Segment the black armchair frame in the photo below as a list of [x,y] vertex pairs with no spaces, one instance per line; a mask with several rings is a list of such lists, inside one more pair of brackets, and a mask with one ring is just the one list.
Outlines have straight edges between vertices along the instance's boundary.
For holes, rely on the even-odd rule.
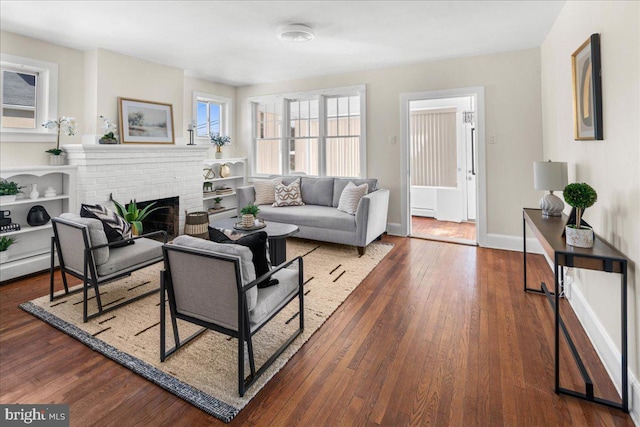
[[[160,340],[160,358],[162,362],[208,329],[230,336],[238,340],[238,389],[240,397],[244,396],[245,392],[304,330],[303,258],[299,256],[282,264],[246,285],[242,286],[240,270],[240,262],[238,258],[196,249],[171,245],[163,245],[163,252],[165,263],[165,270],[161,271],[160,316],[161,335]],[[238,286],[238,331],[236,331],[177,312],[175,296],[171,275],[171,267],[168,256],[168,251],[176,251],[234,263],[236,282]],[[298,292],[292,295],[281,308],[286,306],[297,297],[299,301],[299,327],[257,371],[255,367],[252,338],[258,331],[280,312],[280,310],[273,313],[252,331],[249,322],[249,315],[246,302],[246,292],[277,272],[291,265],[297,261],[299,270],[298,279]],[[176,346],[170,349],[166,349],[166,333],[165,292],[167,293],[174,339]],[[179,338],[177,318],[203,327],[181,342]],[[250,370],[250,375],[245,379],[244,341],[247,342]]]
[[[107,247],[111,248],[115,245],[122,245],[122,241],[106,244],[91,246],[89,240],[88,227],[74,222],[53,218],[52,222],[54,234],[51,239],[50,293],[50,301],[83,291],[83,321],[85,322],[100,315],[136,301],[161,290],[157,288],[107,308],[103,306],[100,295],[99,286],[109,283],[130,275],[133,272],[161,261],[163,258],[154,258],[146,262],[110,275],[106,279],[102,279],[98,276],[93,254],[96,250]],[[81,230],[82,234],[84,247],[83,274],[70,269],[66,268],[58,237],[58,223]],[[64,290],[64,294],[54,295],[54,285],[55,255],[57,251]],[[88,314],[88,295],[90,287],[94,290],[98,311],[92,314]],[[83,281],[83,287],[70,292],[66,275],[69,274]],[[162,235],[163,243],[167,243],[167,233],[162,230],[126,239],[126,241],[133,241],[140,238],[147,238]]]

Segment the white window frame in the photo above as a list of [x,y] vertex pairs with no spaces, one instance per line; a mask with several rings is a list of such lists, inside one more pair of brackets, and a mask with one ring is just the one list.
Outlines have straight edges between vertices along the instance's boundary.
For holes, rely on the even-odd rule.
[[290,174],[289,161],[288,139],[285,126],[290,122],[288,108],[284,108],[289,100],[318,99],[319,107],[319,135],[318,139],[319,151],[319,177],[326,177],[326,97],[337,96],[352,96],[356,95],[360,97],[360,145],[359,149],[360,161],[360,176],[351,178],[367,178],[366,155],[367,140],[366,135],[366,84],[343,87],[323,89],[264,96],[250,97],[249,101],[252,105],[252,120],[251,124],[252,134],[252,150],[251,173],[253,177],[266,177],[270,174],[259,174],[256,170],[256,161],[257,152],[255,128],[257,104],[264,103],[275,103],[279,106],[281,113],[280,145],[281,147],[280,156],[282,175]]
[[[221,124],[220,122],[221,135],[226,135],[233,139],[233,100],[230,98],[209,94],[202,92],[193,91],[192,104],[192,112],[191,123],[197,123],[197,106],[198,102],[207,102],[219,104],[221,107]],[[198,137],[194,128],[194,141],[198,144],[210,144],[210,136],[202,137]]]
[[[0,53],[0,65],[1,71],[6,70],[10,71],[37,74],[36,111],[36,124],[35,129],[4,128],[0,122],[0,131],[2,142],[51,142],[56,140],[56,131],[45,128],[41,125],[46,119],[58,119],[58,64],[12,55]],[[0,71],[0,100],[2,99],[3,75]]]

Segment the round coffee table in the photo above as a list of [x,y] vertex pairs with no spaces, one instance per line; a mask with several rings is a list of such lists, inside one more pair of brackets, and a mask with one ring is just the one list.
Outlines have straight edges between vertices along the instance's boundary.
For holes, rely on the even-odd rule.
[[276,266],[286,261],[286,238],[298,232],[299,230],[298,226],[291,224],[273,222],[265,221],[266,228],[248,231],[234,229],[234,225],[239,221],[237,218],[226,218],[210,222],[210,226],[219,229],[224,229],[233,230],[239,233],[248,234],[260,231],[265,231],[268,237],[270,257],[272,265]]

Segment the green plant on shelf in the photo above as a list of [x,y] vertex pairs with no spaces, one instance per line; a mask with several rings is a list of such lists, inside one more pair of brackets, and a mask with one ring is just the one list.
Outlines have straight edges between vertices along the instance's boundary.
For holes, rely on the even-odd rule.
[[0,196],[11,195],[16,195],[20,193],[23,193],[22,189],[25,186],[19,186],[17,182],[2,180],[0,182]]
[[0,252],[2,252],[7,251],[10,246],[15,243],[16,243],[16,239],[13,237],[9,237],[3,236],[0,240]]

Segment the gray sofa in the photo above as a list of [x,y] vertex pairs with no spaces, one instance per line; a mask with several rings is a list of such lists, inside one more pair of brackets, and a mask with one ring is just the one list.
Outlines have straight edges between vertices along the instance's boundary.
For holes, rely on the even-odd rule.
[[[292,176],[281,179],[283,184],[288,185],[296,179],[301,178],[301,195],[305,206],[275,207],[268,205],[259,205],[260,210],[259,217],[268,221],[298,225],[300,230],[295,237],[356,246],[360,254],[364,254],[366,246],[386,231],[389,196],[389,189],[377,189],[377,179],[353,179],[326,177],[320,178]],[[337,209],[341,193],[350,180],[357,185],[368,183],[368,193],[360,201],[354,216]],[[255,188],[251,186],[237,188],[238,217],[241,216],[240,209],[255,202]]]

